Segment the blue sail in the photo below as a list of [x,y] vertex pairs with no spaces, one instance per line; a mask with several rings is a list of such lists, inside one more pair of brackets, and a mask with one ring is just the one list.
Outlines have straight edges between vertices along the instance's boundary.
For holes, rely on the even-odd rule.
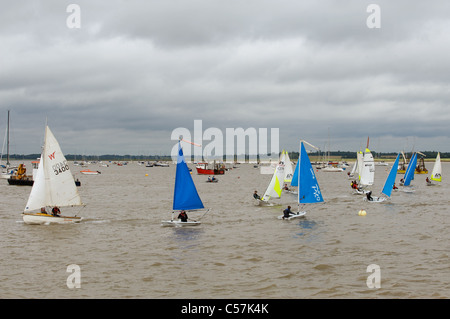
[[389,197],[390,197],[392,192],[394,183],[395,183],[398,167],[399,162],[399,158],[400,154],[399,153],[393,165],[387,178],[383,188],[382,193]]
[[291,186],[298,186],[298,174],[299,170],[300,158],[299,159],[297,162],[293,175],[291,182]]
[[298,202],[301,204],[310,203],[314,203],[323,202],[323,198],[313,169],[310,161],[304,146],[303,141],[301,144],[300,156],[299,160],[300,164],[299,169],[299,193]]
[[412,180],[413,180],[417,162],[417,153],[415,153],[412,158],[407,168],[404,179],[404,186],[409,186],[411,181]]
[[189,210],[200,209],[204,208],[203,204],[199,196],[194,183],[191,175],[184,158],[183,152],[179,141],[179,146],[177,162],[175,182],[174,193],[173,206],[173,210]]

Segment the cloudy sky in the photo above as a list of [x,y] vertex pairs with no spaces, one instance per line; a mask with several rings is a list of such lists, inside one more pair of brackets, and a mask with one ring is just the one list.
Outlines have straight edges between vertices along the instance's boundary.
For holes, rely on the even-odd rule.
[[[297,150],[301,138],[323,149],[359,151],[369,135],[373,151],[427,150],[450,151],[450,35],[450,1],[278,0],[109,0],[3,1],[0,16],[0,135],[4,136],[7,110],[11,110],[11,152],[24,154],[39,153],[46,121],[59,141],[64,153],[90,155],[113,154],[168,154],[176,142],[170,139],[175,128],[184,127],[194,134],[194,120],[202,120],[202,129],[217,128],[225,133],[225,128],[279,128],[279,149]],[[72,2],[80,7],[79,21],[67,9]],[[379,21],[367,9],[370,4],[377,4],[380,10]],[[368,28],[368,19],[379,22],[380,28]],[[67,21],[80,23],[79,28],[70,28]]]

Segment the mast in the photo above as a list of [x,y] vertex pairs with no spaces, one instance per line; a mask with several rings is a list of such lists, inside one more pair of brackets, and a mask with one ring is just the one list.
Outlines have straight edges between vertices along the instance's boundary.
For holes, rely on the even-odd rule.
[[300,168],[301,162],[301,149],[302,139],[299,144],[299,153],[298,164],[299,162],[298,169],[298,202],[297,200],[298,208],[298,212],[300,212],[300,186],[301,188],[300,182],[300,178],[301,166]]
[[10,127],[9,129],[10,117],[10,110],[8,110],[7,121],[7,162],[6,164],[8,168],[10,166],[9,157],[9,133]]

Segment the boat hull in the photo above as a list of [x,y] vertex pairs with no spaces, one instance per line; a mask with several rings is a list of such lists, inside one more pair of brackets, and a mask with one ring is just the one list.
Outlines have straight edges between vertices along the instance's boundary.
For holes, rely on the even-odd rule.
[[165,221],[161,221],[161,225],[167,227],[182,227],[193,226],[197,226],[201,224],[201,222],[197,221],[190,221],[184,222],[177,220],[167,220]]
[[70,224],[77,223],[81,222],[82,218],[83,217],[71,216],[63,216],[57,217],[52,215],[37,213],[22,213],[23,221],[27,224],[41,225],[46,224]]
[[290,214],[290,217],[287,218],[282,215],[278,216],[278,219],[283,220],[289,220],[298,218],[303,217],[307,214],[306,213],[304,210],[303,212],[299,212]]
[[99,171],[83,170],[79,172],[85,175],[97,175],[101,173]]
[[[8,184],[10,185],[23,186],[33,186],[34,182],[35,181],[31,179],[23,180],[9,178],[8,180]],[[81,182],[77,180],[76,182],[75,180],[75,185],[79,187],[80,185],[81,187]]]
[[197,166],[197,173],[201,175],[223,175],[225,174],[225,170],[221,169],[208,169],[198,168]]
[[261,200],[259,199],[254,199],[254,202],[255,206],[262,206],[267,207],[274,206],[274,204],[270,202]]
[[387,198],[385,197],[372,197],[372,200],[368,200],[365,196],[364,201],[366,201],[372,203],[379,203],[387,201]]
[[34,182],[35,181],[31,178],[21,179],[12,178],[8,178],[8,184],[10,185],[27,186],[33,186]]

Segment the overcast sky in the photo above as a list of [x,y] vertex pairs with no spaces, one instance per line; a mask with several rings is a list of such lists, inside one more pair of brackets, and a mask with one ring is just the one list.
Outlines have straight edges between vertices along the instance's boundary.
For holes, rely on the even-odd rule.
[[[279,128],[279,148],[297,152],[300,138],[324,149],[359,151],[370,135],[370,148],[376,151],[450,151],[450,1],[393,0],[379,1],[349,0],[345,1],[319,0],[128,0],[95,1],[91,0],[30,0],[26,1],[2,1],[0,20],[0,135],[3,141],[7,111],[11,109],[11,152],[24,154],[39,153],[43,140],[44,126],[47,121],[65,154],[99,155],[104,154],[168,154],[176,142],[171,140],[172,131],[179,127],[187,128],[193,135],[194,120],[202,120],[203,130],[216,127],[224,132],[228,128]],[[69,28],[67,22],[73,13],[65,11],[70,3],[79,4],[81,28]],[[366,9],[373,3],[380,7],[380,28],[369,28],[366,21],[372,13]]]

